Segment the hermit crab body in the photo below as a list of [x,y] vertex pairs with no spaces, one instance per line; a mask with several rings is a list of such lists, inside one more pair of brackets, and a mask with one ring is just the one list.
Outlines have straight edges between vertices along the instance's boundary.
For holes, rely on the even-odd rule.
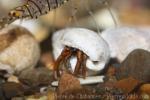
[[34,67],[39,59],[40,55],[40,51],[39,46],[37,42],[34,38],[29,31],[22,27],[16,26],[8,26],[8,27],[1,30],[0,33],[0,66],[0,70],[6,70],[9,74],[18,73],[24,70],[24,69]]
[[122,27],[113,28],[107,29],[100,34],[109,45],[110,50],[111,54],[111,55],[112,58],[116,58],[121,62],[127,57],[129,53],[136,49],[144,49],[150,51],[150,33],[147,32],[142,30],[131,27],[126,27],[122,26]]
[[91,70],[98,71],[102,70],[107,63],[109,59],[109,49],[107,43],[95,32],[87,29],[81,28],[67,28],[54,33],[53,40],[53,49],[55,60],[56,58],[55,70],[57,70],[57,75],[58,73],[58,67],[61,62],[65,62],[64,63],[69,59],[69,60],[71,64],[72,72],[73,70],[75,75],[76,75],[80,73],[85,77],[87,68]]

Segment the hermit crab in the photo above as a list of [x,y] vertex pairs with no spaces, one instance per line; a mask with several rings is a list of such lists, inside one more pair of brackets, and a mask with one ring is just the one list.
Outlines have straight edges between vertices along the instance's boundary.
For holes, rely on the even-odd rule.
[[22,27],[13,25],[11,25],[1,30],[0,31],[0,65],[0,71],[6,70],[9,75],[11,75],[9,74],[19,73],[25,69],[34,67],[39,59],[40,55],[40,49],[38,43],[31,34],[28,30]]
[[[54,68],[56,77],[60,75],[60,70],[59,66],[63,64],[65,64],[69,61],[71,69],[71,70],[73,73],[73,74],[78,76],[81,75],[85,78],[87,74],[87,70],[99,71],[102,70],[107,63],[109,59],[109,48],[107,43],[95,32],[91,30],[83,28],[67,28],[59,31],[55,32],[52,39],[53,43],[53,49],[54,57],[56,60]],[[65,67],[68,67],[66,64]]]
[[138,29],[134,27],[121,26],[119,27],[113,28],[109,28],[103,31],[102,34],[100,34],[109,45],[111,58],[115,58],[118,59],[119,62],[121,62],[127,57],[129,53],[136,49],[142,49],[150,51],[150,33],[141,29]]

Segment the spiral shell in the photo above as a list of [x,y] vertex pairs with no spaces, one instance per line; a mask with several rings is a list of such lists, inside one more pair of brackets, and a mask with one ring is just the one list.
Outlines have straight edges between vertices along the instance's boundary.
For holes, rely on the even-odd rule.
[[[88,69],[95,71],[99,71],[102,70],[109,60],[109,51],[108,44],[95,32],[87,29],[81,28],[69,28],[65,29],[55,32],[53,36],[53,51],[55,59],[59,56],[65,45],[71,47],[76,48],[84,52],[88,57],[87,63],[86,64]],[[76,63],[76,59],[75,57],[70,60],[72,69],[73,71]]]

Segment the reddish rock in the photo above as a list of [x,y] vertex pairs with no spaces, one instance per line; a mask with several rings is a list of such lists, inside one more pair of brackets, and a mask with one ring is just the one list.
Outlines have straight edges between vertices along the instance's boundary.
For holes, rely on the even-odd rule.
[[59,84],[58,89],[58,93],[61,94],[67,91],[76,90],[81,89],[80,81],[72,75],[71,74],[63,73],[59,81],[59,82],[58,86]]
[[130,78],[127,78],[120,80],[116,82],[115,81],[114,87],[119,88],[122,90],[123,90],[124,93],[130,93],[134,88],[135,90],[135,88],[139,83],[140,85],[140,82],[132,77],[128,77]]

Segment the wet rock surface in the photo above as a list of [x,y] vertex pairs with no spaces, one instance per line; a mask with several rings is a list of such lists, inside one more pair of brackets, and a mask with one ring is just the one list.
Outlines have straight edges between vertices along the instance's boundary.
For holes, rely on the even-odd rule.
[[140,49],[136,50],[135,50],[129,54],[127,58],[123,61],[118,69],[117,68],[116,76],[118,80],[132,76],[133,77],[138,80],[142,81],[143,82],[150,82],[150,52]]
[[40,68],[29,69],[22,72],[18,77],[21,82],[22,83],[27,85],[31,87],[46,86],[50,84],[51,84],[51,83],[54,79],[53,80],[52,70],[51,72],[48,68],[42,67],[38,67]]

